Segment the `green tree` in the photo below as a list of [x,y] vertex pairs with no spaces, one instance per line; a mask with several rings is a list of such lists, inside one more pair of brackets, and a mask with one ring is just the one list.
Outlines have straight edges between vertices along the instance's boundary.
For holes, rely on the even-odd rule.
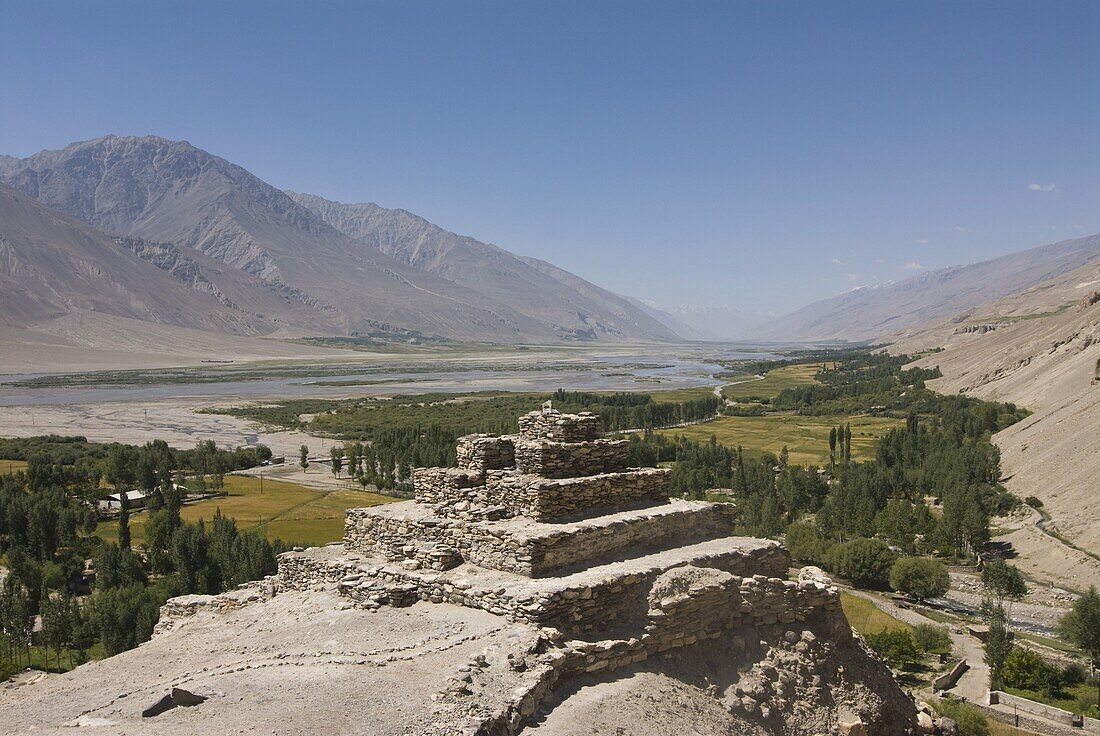
[[991,603],[985,607],[987,611],[988,634],[985,646],[984,660],[990,670],[990,690],[999,690],[1003,688],[1004,682],[1003,674],[1005,661],[1012,648],[1011,635],[1007,625],[1007,617],[1003,606],[999,603]]
[[145,574],[140,560],[131,550],[123,548],[113,543],[104,543],[99,546],[93,558],[94,569],[96,574],[96,589],[102,589],[125,586],[145,582]]
[[799,562],[821,566],[827,564],[830,544],[819,532],[813,524],[802,522],[796,522],[787,528],[785,543],[793,559]]
[[890,585],[897,591],[905,593],[920,600],[941,597],[947,593],[950,585],[950,577],[946,566],[936,560],[926,557],[902,557],[895,562],[890,571]]
[[865,637],[868,645],[875,653],[893,667],[897,668],[907,663],[916,662],[919,658],[919,652],[909,632],[905,630],[893,629],[895,630],[884,630],[878,633],[870,634]]
[[993,558],[984,562],[981,577],[982,584],[988,592],[1001,602],[1007,599],[1017,601],[1023,598],[1027,593],[1027,585],[1022,575],[1018,569],[1001,558]]
[[949,632],[944,626],[930,623],[922,623],[914,626],[912,634],[914,641],[920,650],[924,652],[940,652],[949,653],[952,649],[952,644]]
[[130,550],[131,546],[131,537],[129,525],[129,502],[127,492],[124,490],[119,493],[120,503],[120,510],[118,520],[118,541],[119,547],[126,550]]
[[344,452],[342,448],[335,446],[330,449],[331,466],[334,477],[338,477],[343,468],[344,462]]
[[153,590],[139,585],[133,585],[118,588],[96,591],[90,599],[90,618],[103,644],[105,653],[110,656],[134,647],[149,639],[159,616],[159,609],[163,602]]
[[1050,697],[1056,696],[1062,688],[1061,671],[1046,662],[1034,651],[1014,646],[1005,657],[1002,674],[1004,684],[1009,687],[1039,692]]
[[849,542],[836,545],[830,553],[830,561],[832,568],[837,574],[849,579],[857,587],[868,587],[885,588],[889,582],[890,571],[898,556],[881,540],[864,538],[858,538]]
[[303,444],[299,449],[299,465],[304,472],[308,468],[309,464],[308,458],[309,452],[308,446]]
[[[1070,611],[1062,617],[1059,623],[1059,630],[1070,641],[1089,655],[1094,672],[1100,664],[1100,596],[1094,586],[1090,586],[1088,592],[1075,601]],[[1100,679],[1098,679],[1098,702],[1100,702]]]

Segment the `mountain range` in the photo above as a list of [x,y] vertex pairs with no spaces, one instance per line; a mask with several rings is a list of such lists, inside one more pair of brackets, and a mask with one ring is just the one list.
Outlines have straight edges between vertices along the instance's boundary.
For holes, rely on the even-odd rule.
[[1100,234],[1094,236],[1064,241],[1006,255],[987,261],[929,271],[896,283],[857,289],[810,304],[747,332],[745,337],[767,340],[826,340],[879,341],[896,333],[955,315],[1053,279],[1100,258]]
[[753,339],[763,341],[879,341],[1025,290],[1100,259],[1100,235],[1061,242],[978,263],[927,272],[901,282],[855,290],[805,306],[779,318],[731,309],[662,309],[638,299],[613,293],[549,263],[450,232],[412,213],[368,203],[346,204],[274,187],[243,168],[182,141],[161,138],[108,136],[21,158],[0,156],[0,240],[1,325],[51,332],[50,321],[90,314],[239,336],[361,336],[414,341],[440,339],[510,343]]
[[169,324],[250,335],[379,335],[396,338],[441,338],[513,343],[572,340],[676,341],[676,332],[630,301],[549,264],[451,233],[405,211],[385,209],[372,204],[346,205],[280,190],[234,164],[184,142],[155,137],[109,136],[22,158],[0,157],[0,182],[45,206],[37,208],[5,190],[7,206],[20,212],[17,228],[0,218],[0,235],[6,243],[2,276],[21,283],[16,300],[25,305],[4,315],[24,328],[75,308]]

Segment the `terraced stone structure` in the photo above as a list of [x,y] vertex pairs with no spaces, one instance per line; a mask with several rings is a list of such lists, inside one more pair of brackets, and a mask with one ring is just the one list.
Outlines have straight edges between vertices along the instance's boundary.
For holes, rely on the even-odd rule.
[[[279,590],[333,589],[356,607],[371,610],[426,601],[474,608],[541,629],[554,650],[541,656],[539,674],[496,721],[477,733],[515,733],[561,677],[614,670],[704,641],[734,637],[783,640],[783,636],[826,636],[845,651],[865,658],[840,611],[838,591],[827,581],[812,575],[796,581],[785,579],[792,560],[776,541],[734,536],[735,506],[669,498],[669,470],[628,467],[629,441],[600,438],[600,419],[593,414],[564,414],[548,407],[520,418],[518,436],[470,435],[457,440],[458,467],[414,470],[415,500],[347,511],[343,544],[281,554],[277,582]],[[910,724],[900,690],[895,689],[857,714],[856,720],[884,734],[902,733]],[[823,699],[818,714],[836,694],[808,684],[810,698]],[[753,711],[745,695],[746,717],[768,716],[773,710]],[[449,697],[463,692],[464,674]]]

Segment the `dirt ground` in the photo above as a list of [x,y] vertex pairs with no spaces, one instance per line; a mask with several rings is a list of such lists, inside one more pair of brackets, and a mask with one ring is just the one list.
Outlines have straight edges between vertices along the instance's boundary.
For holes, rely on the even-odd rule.
[[65,435],[79,434],[97,442],[119,442],[139,445],[157,437],[178,448],[191,448],[201,440],[213,440],[221,447],[229,448],[260,443],[269,446],[275,455],[285,455],[288,459],[297,458],[300,445],[305,444],[311,448],[311,454],[327,453],[327,445],[322,448],[322,440],[298,431],[267,431],[257,422],[226,415],[201,413],[195,409],[207,406],[231,406],[238,402],[205,402],[187,399],[64,405],[0,407],[0,435],[8,437],[32,436],[53,433]]
[[[93,734],[205,735],[240,734],[376,734],[380,736],[411,736],[435,731],[440,723],[459,725],[465,715],[432,698],[479,653],[528,645],[536,635],[533,629],[472,609],[423,603],[404,609],[385,608],[376,613],[342,608],[338,597],[330,593],[288,593],[223,614],[203,612],[138,648],[101,662],[87,663],[64,675],[48,676],[0,688],[0,734],[74,734],[79,728]],[[154,718],[142,718],[141,713],[175,686],[210,695],[200,706],[175,708]],[[488,672],[495,673],[492,690],[478,694],[479,701],[490,705],[509,696],[519,676],[490,657]]]

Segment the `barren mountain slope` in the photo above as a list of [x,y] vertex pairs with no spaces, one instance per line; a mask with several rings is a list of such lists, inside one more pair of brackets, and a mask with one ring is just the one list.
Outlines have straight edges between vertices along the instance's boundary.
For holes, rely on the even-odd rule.
[[447,231],[422,218],[400,209],[387,209],[372,203],[345,204],[306,194],[287,192],[290,197],[316,214],[338,230],[364,244],[378,249],[404,263],[483,293],[500,302],[515,305],[526,314],[555,326],[563,334],[592,339],[675,339],[673,331],[625,298],[609,292],[570,274],[568,280],[556,278],[532,266],[529,261],[498,247]]
[[109,136],[21,159],[0,160],[0,179],[45,204],[112,232],[191,247],[282,289],[291,300],[326,313],[330,332],[341,334],[407,330],[456,338],[513,341],[556,338],[555,329],[487,296],[410,267],[379,251],[350,239],[276,189],[241,168],[185,143],[155,137],[127,138]]
[[979,263],[936,270],[893,284],[859,289],[814,303],[780,318],[753,332],[751,336],[764,339],[791,340],[833,339],[866,340],[941,320],[1058,277],[1087,263],[1100,255],[1100,234],[1035,248]]
[[[1021,404],[1035,411],[1034,415],[996,435],[1008,487],[1021,497],[1035,495],[1053,517],[1047,528],[1055,527],[1078,547],[1100,555],[1100,513],[1093,502],[1100,478],[1100,258],[1088,264],[1022,292],[922,330],[900,336],[891,349],[911,353],[934,346],[946,348],[919,361],[922,366],[939,365],[945,377],[929,384],[935,389],[949,393],[960,392]],[[1021,564],[1033,574],[1080,588],[1093,583],[1100,585],[1100,562],[1060,545],[1032,525],[1025,525],[1007,537],[1021,554]]]
[[246,275],[224,277],[225,268],[196,252],[133,239],[113,237],[71,217],[52,211],[12,188],[0,186],[0,322],[17,327],[33,325],[79,311],[102,313],[164,324],[242,334],[270,333],[276,326],[269,318],[243,310],[224,295],[229,282],[248,280]]

